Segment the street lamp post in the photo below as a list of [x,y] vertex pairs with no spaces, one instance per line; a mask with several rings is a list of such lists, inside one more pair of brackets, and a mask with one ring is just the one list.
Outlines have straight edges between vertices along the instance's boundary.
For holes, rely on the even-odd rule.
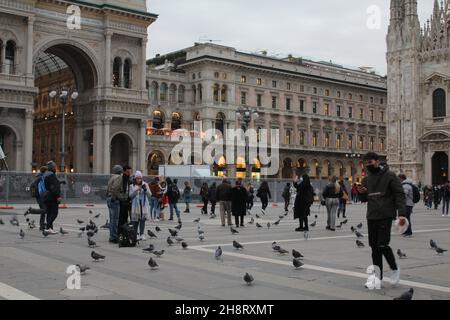
[[65,88],[63,88],[58,91],[54,90],[49,93],[50,98],[54,98],[55,97],[59,94],[59,99],[62,105],[62,130],[61,153],[61,172],[65,174],[65,112],[66,106],[69,100],[69,98],[75,101],[78,97],[78,92],[75,90],[71,92],[70,93],[71,89]]
[[[245,134],[249,128],[250,123],[252,120],[252,115],[255,119],[256,118],[260,117],[256,109],[252,110],[248,107],[242,108],[244,107],[242,107],[237,109],[236,114],[238,118],[242,116],[242,119],[245,124]],[[246,177],[252,178],[251,177],[251,169],[249,155],[249,143],[247,143],[247,138],[245,138],[245,150],[246,156],[245,154],[246,170]]]
[[[352,150],[352,152],[345,155],[349,159],[359,159],[361,158],[361,154],[357,153]],[[353,166],[352,167],[352,173],[351,171],[352,177],[352,183],[354,183],[354,180],[356,173]]]

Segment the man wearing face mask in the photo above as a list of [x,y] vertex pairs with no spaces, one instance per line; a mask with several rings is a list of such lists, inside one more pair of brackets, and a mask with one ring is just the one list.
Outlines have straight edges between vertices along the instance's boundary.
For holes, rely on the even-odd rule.
[[397,265],[392,249],[389,245],[390,241],[392,224],[398,214],[401,226],[406,223],[406,202],[405,195],[400,180],[396,174],[390,170],[386,164],[381,164],[377,154],[372,152],[367,154],[363,158],[367,172],[367,176],[363,179],[362,184],[358,189],[363,203],[367,201],[367,213],[369,244],[372,250],[372,260],[374,265],[380,267],[380,279],[383,279],[383,256],[385,257],[390,267],[393,272],[390,278],[391,285],[398,285],[400,278],[400,269]]

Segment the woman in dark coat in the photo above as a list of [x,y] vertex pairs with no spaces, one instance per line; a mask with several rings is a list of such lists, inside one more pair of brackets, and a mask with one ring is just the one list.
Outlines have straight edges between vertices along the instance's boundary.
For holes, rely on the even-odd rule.
[[311,185],[309,176],[305,174],[299,181],[294,181],[294,186],[297,190],[294,207],[294,220],[299,218],[299,228],[296,229],[297,232],[309,231],[308,224],[308,217],[310,214],[310,208],[314,201],[314,191],[312,185]]
[[262,214],[266,215],[265,214],[265,211],[268,205],[269,199],[271,199],[271,195],[268,183],[266,182],[268,181],[263,181],[260,186],[257,192],[257,197],[260,198],[262,205]]
[[208,190],[208,199],[211,205],[211,216],[214,217],[215,215],[215,208],[217,200],[216,199],[216,191],[217,187],[216,186],[216,182],[214,182]]
[[[232,214],[235,218],[235,223],[236,227],[244,227],[244,216],[246,216],[247,194],[247,190],[242,185],[242,181],[238,180],[236,182],[236,186],[231,189],[231,195],[232,209],[231,207]],[[239,222],[240,219],[240,224]]]

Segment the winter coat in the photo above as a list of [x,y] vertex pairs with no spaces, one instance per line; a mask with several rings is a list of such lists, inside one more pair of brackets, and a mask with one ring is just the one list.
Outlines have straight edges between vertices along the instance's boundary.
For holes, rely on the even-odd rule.
[[183,191],[183,198],[185,203],[192,203],[192,190],[190,186],[187,186]]
[[177,203],[180,197],[180,192],[178,186],[174,183],[172,183],[167,186],[167,194],[169,201],[170,204],[174,204]]
[[368,172],[368,175],[362,180],[362,186],[368,189],[368,193],[361,194],[363,202],[368,202],[367,209],[367,219],[370,220],[395,219],[398,213],[399,216],[405,216],[405,195],[400,180],[394,172],[390,171],[388,165],[382,165],[380,171],[375,174]]
[[131,200],[131,221],[138,221],[144,219],[150,219],[150,208],[149,199],[151,195],[150,189],[147,183],[143,182],[140,190],[138,185],[130,185],[129,196]]
[[208,196],[207,196],[209,201],[212,203],[216,203],[217,201],[217,197],[216,193],[217,189],[216,187],[210,187],[208,190]]
[[122,175],[120,174],[115,174],[109,179],[108,183],[107,192],[107,197],[111,197],[113,201],[118,200],[120,197],[122,189]]
[[150,183],[150,191],[153,197],[160,199],[162,198],[162,194],[161,189],[158,183],[154,181]]
[[216,190],[216,200],[219,201],[231,201],[231,192],[232,186],[228,183],[223,183],[219,185]]
[[261,198],[259,199],[266,198],[272,198],[271,195],[270,191],[268,187],[267,188],[260,186],[257,192],[257,197]]
[[44,173],[44,182],[46,191],[44,195],[41,195],[41,199],[46,203],[57,202],[57,198],[61,198],[61,194],[60,183],[55,173],[51,172],[52,171],[48,171]]
[[208,197],[208,192],[209,188],[206,186],[202,186],[200,191],[200,195],[202,198],[203,199]]
[[411,184],[414,183],[410,180],[408,179],[401,183],[405,194],[406,206],[414,207],[413,196],[413,188]]
[[246,207],[247,199],[247,191],[244,187],[240,186],[236,186],[231,189],[231,199],[232,205],[231,209],[233,217],[234,216],[245,216],[247,211]]
[[294,206],[294,219],[302,218],[310,215],[310,208],[314,201],[314,191],[312,186],[303,182],[299,183],[294,183],[294,187],[296,188],[296,196]]

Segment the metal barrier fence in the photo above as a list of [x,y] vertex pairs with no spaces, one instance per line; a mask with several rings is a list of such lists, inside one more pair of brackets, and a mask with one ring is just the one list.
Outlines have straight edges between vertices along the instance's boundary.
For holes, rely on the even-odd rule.
[[[62,182],[61,189],[64,203],[87,204],[104,203],[106,200],[106,194],[107,186],[110,175],[74,174],[57,174],[58,179]],[[0,171],[0,205],[14,203],[33,203],[34,200],[31,196],[30,187],[37,175],[22,172]],[[191,177],[171,177],[172,180],[178,179],[178,186],[181,192],[184,190],[184,182],[187,181],[191,184],[194,202],[200,201],[199,193],[203,183],[207,182],[209,186],[215,181],[218,185],[222,182],[222,178],[208,177],[209,178]],[[288,182],[292,183],[292,180],[278,179],[263,179],[268,182],[270,191],[272,196],[272,202],[284,202],[281,195],[285,186]],[[318,195],[325,186],[329,182],[325,179],[322,180],[312,180],[312,185]],[[244,184],[251,182],[256,191],[263,180],[244,180]],[[143,179],[149,183],[154,177],[147,176]],[[237,178],[227,178],[234,185]],[[350,191],[348,182],[346,182],[347,191]],[[256,197],[254,201],[259,201]]]

